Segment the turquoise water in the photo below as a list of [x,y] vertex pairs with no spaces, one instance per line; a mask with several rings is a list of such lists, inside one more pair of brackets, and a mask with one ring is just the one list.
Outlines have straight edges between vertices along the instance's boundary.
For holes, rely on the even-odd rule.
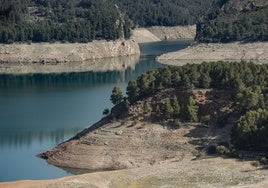
[[80,131],[96,122],[102,118],[102,113],[105,108],[111,108],[112,104],[109,100],[112,88],[116,85],[120,86],[124,92],[129,80],[134,79],[141,74],[149,70],[155,69],[164,65],[155,61],[155,56],[167,52],[173,51],[187,47],[191,41],[162,41],[164,42],[150,43],[141,45],[142,54],[139,60],[128,63],[126,67],[117,71],[92,72],[74,73],[50,74],[10,75],[0,75],[0,152],[0,181],[11,181],[25,179],[50,179],[70,175],[70,173],[61,169],[48,164],[43,160],[36,157],[37,154],[49,149],[66,140],[73,136]]

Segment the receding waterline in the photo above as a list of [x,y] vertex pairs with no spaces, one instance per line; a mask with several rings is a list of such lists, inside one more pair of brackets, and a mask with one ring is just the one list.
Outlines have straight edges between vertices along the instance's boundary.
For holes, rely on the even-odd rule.
[[[0,75],[0,151],[1,149],[0,162],[1,169],[0,176],[0,181],[10,181],[24,179],[50,179],[69,175],[72,173],[47,164],[44,160],[37,158],[36,154],[40,153],[53,147],[61,142],[70,138],[80,131],[98,121],[103,117],[102,113],[105,108],[111,108],[112,104],[109,100],[109,96],[114,85],[118,85],[124,90],[129,80],[134,79],[141,74],[149,70],[155,69],[164,65],[155,61],[154,56],[160,54],[159,46],[164,45],[163,53],[173,49],[176,42],[178,46],[177,49],[186,47],[191,41],[182,41],[170,42],[172,49],[168,49],[169,41],[152,44],[145,44],[141,47],[143,50],[143,56],[139,59],[125,60],[124,66],[119,66],[118,69],[108,70],[91,71],[79,73],[39,74],[26,74],[22,75],[4,74]],[[153,56],[145,56],[149,54]]]

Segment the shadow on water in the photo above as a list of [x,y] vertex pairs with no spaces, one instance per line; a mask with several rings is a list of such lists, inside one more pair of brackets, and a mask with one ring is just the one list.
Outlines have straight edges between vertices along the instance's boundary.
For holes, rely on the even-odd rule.
[[119,83],[126,82],[126,84],[129,80],[136,79],[140,75],[145,72],[149,70],[156,69],[163,66],[162,64],[158,63],[154,60],[154,56],[139,59],[139,64],[134,58],[134,61],[130,61],[128,58],[128,63],[123,65],[118,66],[118,68],[114,70],[100,71],[78,72],[65,73],[61,73],[41,74],[43,73],[17,75],[11,74],[0,74],[0,88],[7,90],[8,89],[18,89],[30,87],[39,88],[47,87],[50,88],[56,88],[60,86],[68,85],[68,86],[72,85],[76,87],[83,85],[90,86],[111,83]]

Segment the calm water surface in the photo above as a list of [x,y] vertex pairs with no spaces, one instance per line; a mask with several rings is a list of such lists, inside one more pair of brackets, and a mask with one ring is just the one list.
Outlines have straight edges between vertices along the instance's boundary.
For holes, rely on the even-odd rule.
[[43,160],[35,157],[35,155],[51,148],[63,141],[68,139],[80,131],[96,122],[102,118],[102,111],[106,108],[111,108],[112,104],[109,100],[112,88],[116,85],[120,86],[124,92],[129,80],[134,79],[141,74],[147,71],[163,66],[154,60],[155,56],[167,52],[173,51],[187,47],[191,41],[163,41],[165,42],[149,43],[141,45],[142,54],[139,60],[134,62],[130,65],[121,65],[125,68],[116,71],[73,73],[51,74],[17,75],[0,75],[0,177],[0,181],[10,181],[24,179],[50,179],[70,175],[70,173],[66,171],[48,164]]

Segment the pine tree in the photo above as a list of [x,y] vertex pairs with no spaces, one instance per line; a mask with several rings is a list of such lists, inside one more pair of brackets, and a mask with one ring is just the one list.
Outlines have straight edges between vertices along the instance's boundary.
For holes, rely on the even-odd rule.
[[170,99],[168,98],[167,98],[164,105],[164,114],[166,119],[170,119],[173,114],[174,110],[172,106],[171,105]]
[[126,94],[127,94],[130,101],[130,102],[134,102],[137,98],[139,94],[139,89],[137,85],[137,82],[132,80],[133,81],[129,81],[128,83]]
[[199,107],[196,104],[196,103],[195,99],[191,96],[190,96],[188,101],[187,110],[187,119],[190,121],[197,122],[198,120],[198,111]]
[[162,114],[161,115],[161,110],[159,105],[156,106],[155,114],[156,112],[156,116],[159,120],[161,118]]
[[145,102],[144,109],[145,113],[151,113],[152,112],[152,108],[150,104],[147,102]]
[[123,99],[123,96],[121,90],[118,86],[115,86],[112,91],[112,93],[110,97],[111,102],[115,105],[119,104]]
[[174,95],[173,100],[173,108],[174,112],[173,113],[174,117],[178,117],[180,114],[180,107],[179,102],[176,96],[177,95]]

